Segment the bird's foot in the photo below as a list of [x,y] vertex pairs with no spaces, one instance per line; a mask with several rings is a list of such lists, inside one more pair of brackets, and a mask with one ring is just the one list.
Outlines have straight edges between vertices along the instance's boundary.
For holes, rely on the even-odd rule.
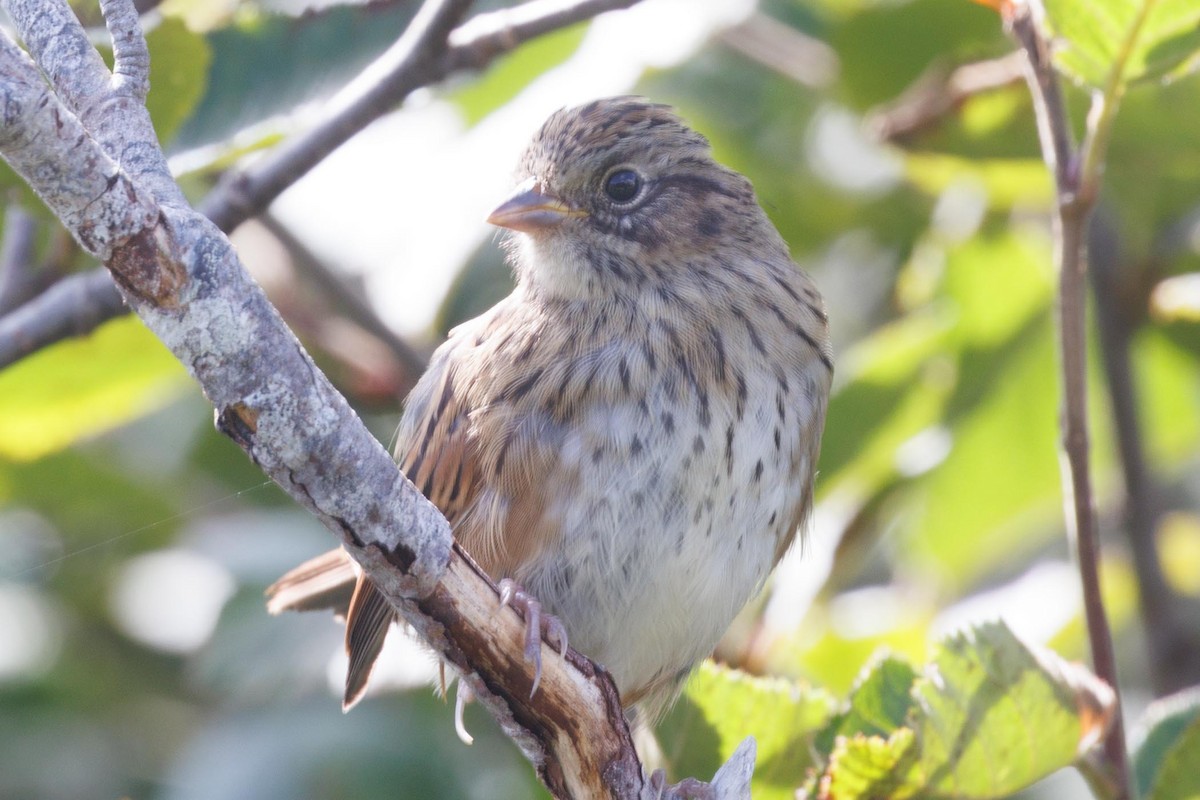
[[567,632],[561,621],[555,616],[542,613],[541,604],[514,581],[510,579],[504,579],[499,582],[501,606],[511,606],[519,610],[525,621],[525,636],[524,653],[525,659],[534,665],[534,676],[530,697],[535,694],[540,683],[541,673],[541,644],[544,642],[558,650],[564,657],[568,646]]

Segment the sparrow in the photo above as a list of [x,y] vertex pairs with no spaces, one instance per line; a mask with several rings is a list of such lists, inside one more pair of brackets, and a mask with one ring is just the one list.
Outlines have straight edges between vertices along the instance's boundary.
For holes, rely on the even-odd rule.
[[[824,301],[758,203],[749,180],[714,160],[708,142],[665,106],[626,95],[554,112],[537,132],[519,160],[516,189],[487,220],[512,232],[505,245],[515,279],[514,291],[490,310],[452,330],[405,403],[395,453],[400,469],[444,513],[463,548],[512,596],[514,585],[557,619],[575,648],[609,669],[628,712],[653,722],[671,705],[689,671],[708,654],[795,539],[808,514],[833,367]],[[349,663],[344,702],[347,708],[359,699],[396,613],[340,548],[294,569],[268,590],[270,611],[332,607],[345,614]]]

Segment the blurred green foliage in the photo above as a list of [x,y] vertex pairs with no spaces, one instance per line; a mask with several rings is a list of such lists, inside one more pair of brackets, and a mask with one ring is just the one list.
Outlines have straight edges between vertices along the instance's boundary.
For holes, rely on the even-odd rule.
[[[751,177],[765,208],[826,295],[836,343],[837,374],[822,454],[816,523],[800,563],[829,565],[805,574],[790,566],[778,581],[811,580],[813,599],[787,631],[744,620],[723,650],[771,680],[706,665],[659,730],[663,754],[674,775],[706,778],[747,734],[759,737],[755,797],[783,797],[824,774],[845,798],[882,784],[901,796],[990,797],[1006,795],[1074,760],[1087,721],[1063,694],[1064,678],[999,625],[945,638],[948,622],[1003,616],[1024,637],[1050,643],[1069,659],[1084,658],[1077,595],[1069,572],[1056,458],[1057,422],[1050,189],[1025,88],[1009,83],[969,96],[894,142],[872,141],[862,121],[883,119],[913,86],[933,86],[957,66],[1012,51],[995,11],[963,0],[767,0],[758,11],[827,46],[839,67],[826,86],[801,85],[717,35],[681,64],[647,69],[633,90],[674,105],[711,139],[718,158]],[[278,575],[331,541],[209,425],[210,411],[181,369],[135,320],[125,318],[0,373],[0,797],[212,798],[529,797],[541,792],[517,751],[476,708],[467,717],[477,743],[468,751],[454,739],[450,709],[424,688],[373,697],[343,717],[325,677],[339,630],[306,617],[267,618],[260,591]],[[1199,116],[1195,3],[1162,0],[1132,44],[1119,38],[1140,2],[1059,0],[1046,4],[1063,69],[1082,84],[1104,86],[1114,57],[1126,54],[1132,81],[1114,130],[1101,205],[1116,240],[1121,312],[1136,325],[1131,347],[1143,438],[1164,502],[1174,509],[1168,577],[1200,574],[1200,343],[1181,312],[1168,319],[1152,314],[1151,297],[1164,278],[1195,275],[1200,254]],[[288,3],[227,2],[218,9],[179,0],[148,35],[155,72],[148,106],[170,153],[190,152],[188,192],[202,193],[210,173],[287,136],[279,116],[330,95],[396,38],[416,4],[387,2],[280,13]],[[198,553],[230,574],[236,587],[197,646],[174,651],[133,635],[116,599],[138,555],[177,550]],[[1093,453],[1107,548],[1105,574],[1126,687],[1135,698],[1149,692],[1131,568],[1119,535],[1123,498],[1098,353],[1093,360]],[[582,25],[528,44],[484,72],[433,89],[471,128],[514,101],[549,69],[566,69],[588,33]],[[1199,741],[1195,700],[1149,716],[1137,762],[1139,784],[1155,798],[1192,796]],[[434,323],[439,333],[492,303],[510,281],[490,241],[454,279]],[[986,739],[938,753],[939,741],[977,723]],[[1074,118],[1081,125],[1088,89],[1067,87]],[[1084,796],[1079,780],[1028,796]],[[387,411],[368,419],[385,440],[396,416]],[[1197,583],[1180,579],[1174,588],[1194,599]],[[946,770],[933,781],[919,769],[935,762]]]

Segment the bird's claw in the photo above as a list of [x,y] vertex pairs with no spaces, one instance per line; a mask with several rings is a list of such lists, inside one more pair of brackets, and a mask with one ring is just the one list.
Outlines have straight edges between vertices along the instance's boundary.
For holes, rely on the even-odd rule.
[[510,606],[521,611],[525,621],[525,639],[523,653],[526,660],[534,665],[534,677],[530,694],[530,699],[535,695],[540,682],[542,669],[541,656],[541,646],[544,642],[557,649],[564,657],[568,646],[566,629],[558,618],[548,614],[543,616],[540,603],[531,595],[522,589],[515,581],[506,578],[499,582],[500,600],[501,606]]
[[474,700],[474,693],[461,677],[456,685],[456,695],[454,725],[457,736],[464,744],[469,745],[473,743],[473,738],[466,729],[464,721],[464,712],[466,705]]

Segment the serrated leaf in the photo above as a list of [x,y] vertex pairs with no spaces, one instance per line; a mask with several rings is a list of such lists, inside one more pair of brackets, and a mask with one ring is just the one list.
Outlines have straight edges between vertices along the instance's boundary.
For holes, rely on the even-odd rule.
[[872,661],[864,670],[851,693],[848,708],[836,717],[818,739],[817,748],[824,752],[832,752],[837,738],[860,735],[886,737],[904,725],[913,703],[911,690],[918,674],[907,661],[891,655],[885,655]]
[[904,727],[880,736],[861,732],[839,737],[821,781],[812,784],[820,798],[948,798],[981,800],[1007,796],[1076,761],[1098,742],[1113,717],[1114,695],[1108,687],[1080,666],[1070,664],[1054,653],[1021,643],[1003,623],[990,623],[950,637],[939,645],[933,659],[912,687],[913,704]]
[[1098,742],[1112,717],[1114,698],[1112,690],[1080,666],[1069,663],[1049,650],[1031,648],[1016,638],[1004,623],[991,623],[951,637],[942,644],[924,678],[913,689],[919,709],[915,729],[921,744],[921,764],[914,773],[930,781],[925,790],[938,796],[987,798],[1005,796],[1071,763]]
[[1119,69],[1118,80],[1125,83],[1162,77],[1187,68],[1194,63],[1200,50],[1200,5],[1192,0],[1047,0],[1045,6],[1049,24],[1060,46],[1056,52],[1056,63],[1076,80],[1096,88],[1103,88]]
[[[1200,761],[1200,688],[1195,687],[1157,700],[1146,709],[1139,724],[1139,743],[1135,748],[1133,760],[1136,780],[1140,795],[1148,800],[1164,800],[1200,796],[1200,774],[1195,767]],[[1180,766],[1190,767],[1181,771]]]
[[18,460],[31,460],[61,449],[81,438],[90,436],[124,423],[169,401],[189,384],[184,369],[165,347],[133,316],[106,324],[85,339],[65,341],[27,358],[0,373],[0,456]]
[[758,755],[752,786],[752,796],[758,800],[790,800],[813,762],[811,745],[818,731],[827,724],[835,709],[835,699],[827,692],[781,679],[764,679],[705,662],[689,681],[682,699],[659,728],[659,736],[673,773],[679,776],[711,776],[731,755],[746,736],[754,735],[758,744]]
[[914,796],[915,790],[910,786],[906,786],[903,777],[906,766],[913,760],[915,739],[912,729],[900,728],[889,737],[858,735],[840,738],[827,770],[828,780],[822,782],[817,798],[821,800],[841,800],[885,798],[896,800]]

